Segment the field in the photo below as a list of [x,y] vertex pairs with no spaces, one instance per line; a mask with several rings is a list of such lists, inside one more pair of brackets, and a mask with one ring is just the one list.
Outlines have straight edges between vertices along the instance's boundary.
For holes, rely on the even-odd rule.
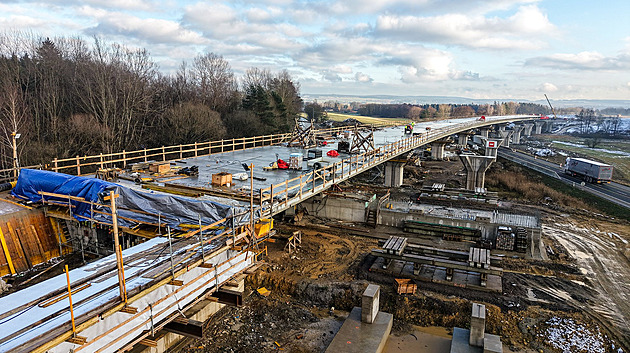
[[630,140],[616,140],[604,139],[593,149],[586,147],[586,139],[567,135],[540,135],[535,138],[545,142],[559,141],[564,143],[554,142],[551,146],[553,150],[562,150],[568,152],[572,155],[593,159],[612,165],[615,169],[613,175],[613,179],[626,183],[630,183]]
[[411,121],[405,118],[378,118],[355,115],[346,114],[332,113],[327,113],[329,119],[335,121],[342,121],[351,118],[358,120],[362,123],[369,124],[389,124],[396,123],[405,124]]

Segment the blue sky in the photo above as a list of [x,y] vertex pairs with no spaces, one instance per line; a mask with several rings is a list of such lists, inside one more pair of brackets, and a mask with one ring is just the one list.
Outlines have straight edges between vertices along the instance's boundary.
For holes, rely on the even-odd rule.
[[589,1],[483,0],[343,0],[297,1],[288,0],[230,1],[77,0],[20,1],[1,0],[0,5],[0,29],[6,32],[27,31],[46,37],[79,36],[89,41],[96,36],[132,47],[146,47],[163,72],[173,73],[183,61],[191,61],[198,53],[211,52],[225,56],[238,76],[252,66],[276,71],[286,69],[301,85],[301,91],[308,94],[397,95],[431,95],[507,99],[542,99],[545,92],[552,99],[630,99],[630,0]]

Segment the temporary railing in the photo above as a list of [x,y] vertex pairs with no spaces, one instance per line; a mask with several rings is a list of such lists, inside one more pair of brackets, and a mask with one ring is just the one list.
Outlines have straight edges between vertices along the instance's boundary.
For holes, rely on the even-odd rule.
[[[93,173],[98,169],[109,167],[120,167],[125,168],[130,164],[141,162],[158,161],[165,161],[188,158],[234,151],[243,150],[278,144],[288,141],[293,133],[275,134],[213,141],[148,148],[140,150],[109,153],[60,159],[56,158],[49,164],[22,167],[28,169],[43,169],[75,175],[83,175]],[[15,180],[17,174],[15,168],[0,169],[0,183]],[[346,126],[315,130],[314,134],[318,136],[341,132],[352,127]],[[377,128],[398,125],[398,123],[386,124],[359,125],[358,128]]]
[[444,138],[456,133],[474,128],[501,123],[532,119],[533,115],[483,121],[470,121],[432,130],[393,142],[367,152],[349,157],[321,168],[277,184],[273,184],[260,190],[260,199],[261,217],[270,217],[291,207],[329,188],[333,185],[343,181],[405,153],[421,146]]

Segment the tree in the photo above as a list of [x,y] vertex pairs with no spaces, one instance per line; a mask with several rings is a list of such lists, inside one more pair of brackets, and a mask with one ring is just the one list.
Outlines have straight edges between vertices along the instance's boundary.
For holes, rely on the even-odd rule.
[[449,117],[450,117],[450,115],[452,108],[450,105],[446,104],[440,104],[437,111],[437,117],[440,119],[445,119]]
[[580,130],[582,134],[586,134],[590,133],[591,127],[591,125],[595,117],[595,113],[593,109],[586,108],[581,110],[577,117],[580,122]]
[[472,107],[468,106],[469,105],[466,105],[462,106],[458,106],[454,108],[453,107],[452,116],[455,117],[470,117],[475,115],[475,112]]
[[162,121],[158,129],[161,131],[168,131],[168,134],[160,134],[159,144],[164,145],[186,144],[194,142],[202,142],[223,139],[226,135],[227,131],[219,113],[212,110],[207,106],[199,103],[189,102],[185,102],[169,109],[163,114]]
[[196,57],[193,62],[190,74],[190,78],[197,88],[201,102],[208,105],[211,109],[223,113],[229,111],[237,102],[238,93],[237,90],[237,84],[232,70],[228,62],[222,56],[212,53],[208,53]]
[[324,116],[322,106],[315,102],[313,103],[309,103],[304,107],[304,111],[307,115],[308,119],[316,123],[322,121]]

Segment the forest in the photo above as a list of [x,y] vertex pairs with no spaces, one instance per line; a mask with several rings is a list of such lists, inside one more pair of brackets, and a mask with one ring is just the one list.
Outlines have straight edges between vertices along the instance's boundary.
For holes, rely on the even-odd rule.
[[299,84],[285,71],[275,73],[254,67],[237,77],[226,59],[214,53],[205,53],[182,63],[175,74],[163,74],[146,49],[131,48],[97,38],[88,41],[80,38],[45,38],[25,33],[3,33],[0,37],[0,169],[13,168],[13,134],[17,134],[18,161],[21,166],[49,163],[54,157],[63,158],[229,138],[285,132],[292,129],[295,117],[302,108]]
[[433,119],[459,118],[485,115],[489,116],[498,115],[527,114],[551,114],[549,107],[543,105],[532,103],[504,102],[494,102],[494,104],[426,104],[422,105],[402,104],[369,104],[361,106],[358,110],[359,114],[365,116],[388,118],[396,118],[403,117],[414,120]]

